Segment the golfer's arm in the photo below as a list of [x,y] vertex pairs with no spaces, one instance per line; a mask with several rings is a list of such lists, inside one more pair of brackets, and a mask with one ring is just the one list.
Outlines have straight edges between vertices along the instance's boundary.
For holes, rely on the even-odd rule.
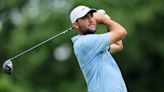
[[121,51],[123,48],[122,40],[121,40],[119,41],[118,41],[110,45],[110,47],[109,52],[113,54]]
[[[110,47],[109,52],[113,54],[118,52],[122,51],[123,47],[123,44],[121,39],[120,41],[118,41],[110,45]],[[107,26],[107,31],[110,32],[110,30]]]
[[107,29],[110,34],[110,51],[109,49],[110,53],[114,54],[112,53],[115,53],[120,52],[123,48],[122,40],[124,39],[127,33],[125,29],[125,27],[124,29],[121,25],[114,21],[110,19],[107,19],[109,20],[105,20],[107,21],[103,23],[107,26]]

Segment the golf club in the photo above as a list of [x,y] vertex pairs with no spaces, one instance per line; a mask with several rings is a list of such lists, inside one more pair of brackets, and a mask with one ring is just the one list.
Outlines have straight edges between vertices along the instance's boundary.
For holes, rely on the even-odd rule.
[[74,27],[70,27],[70,28],[58,34],[57,34],[50,38],[32,47],[17,55],[9,59],[4,62],[2,68],[5,73],[9,75],[12,74],[13,70],[13,67],[12,60],[19,57],[28,52],[46,43],[52,40],[53,39],[54,39],[60,36],[61,35],[66,33],[72,30],[73,28],[74,30]]

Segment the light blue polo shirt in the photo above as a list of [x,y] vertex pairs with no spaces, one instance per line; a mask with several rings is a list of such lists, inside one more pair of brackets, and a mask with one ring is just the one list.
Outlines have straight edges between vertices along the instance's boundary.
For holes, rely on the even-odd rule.
[[111,55],[108,50],[110,41],[109,33],[105,33],[103,34],[93,34],[83,35],[79,35],[72,37],[74,51],[76,56],[78,60],[78,62],[82,71],[87,84],[88,90],[88,92],[127,92],[126,86],[119,68],[113,57]]

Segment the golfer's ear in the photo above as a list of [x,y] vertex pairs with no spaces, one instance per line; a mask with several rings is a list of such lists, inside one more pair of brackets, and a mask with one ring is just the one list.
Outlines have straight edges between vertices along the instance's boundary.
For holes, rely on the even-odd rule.
[[77,22],[74,22],[73,24],[73,28],[74,26],[77,30],[79,27],[79,26]]

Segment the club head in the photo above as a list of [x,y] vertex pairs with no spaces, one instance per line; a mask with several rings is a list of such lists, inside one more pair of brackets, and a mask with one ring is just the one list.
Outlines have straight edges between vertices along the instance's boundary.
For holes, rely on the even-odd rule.
[[12,62],[11,60],[6,60],[3,65],[3,67],[2,67],[4,72],[9,75],[11,75],[13,71],[13,67]]

